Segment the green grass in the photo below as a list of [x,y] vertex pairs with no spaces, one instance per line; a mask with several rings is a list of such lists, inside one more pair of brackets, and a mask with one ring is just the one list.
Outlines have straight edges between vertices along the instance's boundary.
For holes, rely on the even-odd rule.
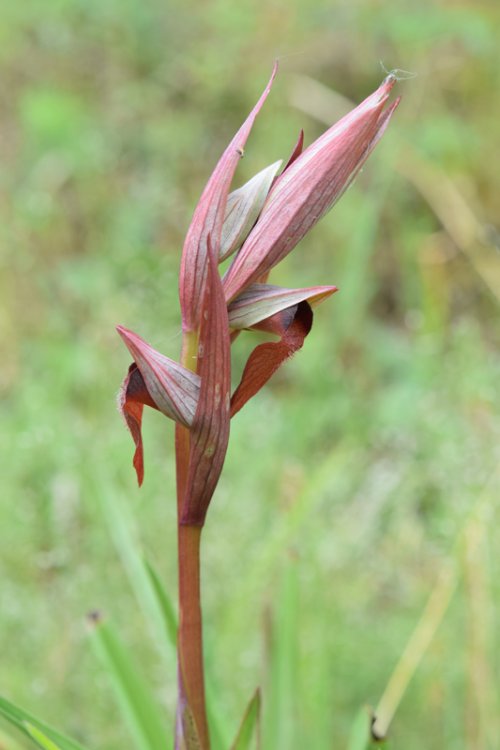
[[[444,566],[457,565],[457,590],[393,720],[390,748],[440,750],[491,750],[498,747],[498,649],[493,648],[499,618],[498,495],[498,306],[500,275],[496,245],[500,100],[497,46],[500,16],[493,3],[333,2],[159,2],[6,1],[0,33],[0,156],[0,348],[2,490],[0,505],[0,693],[90,748],[114,750],[130,745],[131,737],[114,701],[113,688],[90,643],[84,619],[90,610],[103,610],[171,722],[175,703],[176,664],[172,648],[159,649],[161,614],[141,558],[145,553],[175,600],[175,506],[172,427],[149,409],[145,417],[146,479],[139,492],[131,468],[132,443],[115,409],[115,397],[129,360],[113,325],[127,325],[173,358],[180,349],[177,276],[183,234],[211,167],[265,83],[275,56],[282,57],[279,77],[248,144],[237,182],[288,154],[302,125],[308,143],[324,129],[320,112],[337,107],[324,91],[318,104],[310,86],[299,89],[296,76],[308,76],[354,101],[363,98],[382,78],[378,61],[417,72],[417,79],[399,84],[404,100],[383,142],[343,200],[273,275],[272,281],[289,285],[336,283],[341,291],[319,308],[306,346],[234,420],[226,465],[205,530],[203,587],[207,658],[221,750],[234,738],[254,688],[261,685],[264,750],[347,749],[356,717],[366,704],[376,706]],[[252,341],[249,333],[235,342],[235,366],[241,368]],[[2,748],[15,748],[0,734]]]

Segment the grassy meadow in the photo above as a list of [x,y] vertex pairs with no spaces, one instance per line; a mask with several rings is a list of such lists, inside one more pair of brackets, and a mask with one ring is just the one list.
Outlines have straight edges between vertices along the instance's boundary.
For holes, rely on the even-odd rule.
[[[0,693],[69,733],[91,749],[116,750],[134,746],[108,675],[91,643],[85,615],[97,609],[112,623],[152,689],[165,716],[166,748],[170,742],[176,690],[175,651],[158,645],[158,631],[136,562],[143,553],[154,565],[175,601],[176,578],[173,426],[151,409],[144,416],[146,482],[139,492],[131,464],[133,445],[114,404],[130,358],[113,327],[123,323],[175,359],[180,347],[177,277],[182,243],[193,209],[214,164],[267,81],[274,58],[280,58],[280,74],[248,142],[235,185],[290,152],[302,126],[308,143],[380,83],[386,69],[401,68],[418,74],[396,86],[404,98],[380,146],[342,200],[273,274],[270,281],[289,286],[336,284],[341,291],[316,309],[313,331],[300,351],[234,420],[225,468],[205,528],[203,587],[206,657],[213,703],[221,720],[213,750],[227,750],[255,686],[263,690],[263,750],[358,750],[357,725],[367,706],[377,706],[400,659],[406,653],[383,705],[392,718],[388,750],[493,750],[500,747],[499,648],[500,587],[499,482],[499,303],[500,7],[495,1],[322,0],[206,0],[2,0],[0,17],[0,456]],[[235,378],[254,342],[249,332],[235,343]],[[29,747],[1,721],[0,749]]]

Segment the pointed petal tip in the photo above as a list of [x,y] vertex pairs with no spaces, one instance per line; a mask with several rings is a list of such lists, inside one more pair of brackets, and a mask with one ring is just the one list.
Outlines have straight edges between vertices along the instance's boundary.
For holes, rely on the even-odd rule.
[[402,99],[402,95],[398,96],[390,106],[390,108],[391,114],[399,105]]
[[138,342],[145,343],[139,336],[130,330],[125,327],[121,325],[117,325],[116,328],[117,332],[120,336],[133,358],[135,359],[136,346]]
[[134,459],[133,465],[136,472],[138,487],[141,488],[143,484],[144,476],[144,469],[142,464],[142,460],[141,462],[137,461],[137,463]]
[[384,93],[389,93],[392,89],[397,81],[397,77],[392,73],[390,73],[384,78],[378,90]]
[[316,295],[308,300],[311,307],[315,307],[320,304],[338,291],[338,286],[331,285],[327,286],[318,287],[318,291]]
[[319,304],[338,291],[338,287],[334,285],[327,285],[327,286],[316,287],[316,293],[311,295],[306,301],[312,306]]
[[369,150],[370,152],[380,139],[385,131],[395,111],[399,105],[401,101],[401,96],[399,96],[386,107],[381,113],[379,117],[378,124],[378,131],[373,141],[372,147]]
[[121,325],[116,325],[115,328],[117,332],[120,336],[125,342],[129,339],[134,335],[132,331]]
[[278,176],[275,181],[276,182],[281,176],[293,163],[302,153],[304,144],[304,131],[305,130],[301,129],[296,143],[292,152],[282,171],[281,175]]
[[387,100],[391,91],[398,80],[397,76],[392,73],[386,76],[380,85],[368,99],[364,101],[370,102],[371,106],[375,107],[379,105]]
[[337,286],[321,286],[292,289],[262,283],[251,285],[228,305],[229,323],[233,330],[251,328],[272,316],[294,308],[300,303],[307,301],[312,306],[317,306],[337,291]]
[[[390,73],[382,82],[380,86],[376,92],[379,96],[379,102],[387,99],[395,84],[400,80],[394,73]],[[400,94],[389,106],[391,113],[396,109],[400,102],[402,98]]]
[[219,245],[227,199],[231,182],[239,160],[243,154],[246,142],[256,118],[269,94],[278,69],[278,62],[275,61],[270,77],[260,97],[246,119],[225,150],[207,182],[196,208],[186,236],[182,255],[179,285],[183,331],[195,331],[199,324],[199,307],[203,298],[202,291],[207,271],[207,255],[206,236],[210,232],[214,239],[214,245]]
[[148,351],[154,352],[151,346],[140,335],[123,326],[119,325],[115,327],[134,360],[136,360],[137,356],[144,356],[145,352]]

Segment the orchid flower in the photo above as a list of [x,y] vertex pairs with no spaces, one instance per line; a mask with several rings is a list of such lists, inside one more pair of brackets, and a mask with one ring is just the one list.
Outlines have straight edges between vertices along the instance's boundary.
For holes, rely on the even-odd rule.
[[[297,317],[304,318],[304,310],[324,300],[338,289],[334,286],[311,287],[304,289],[285,289],[260,282],[279,261],[283,259],[339,198],[352,182],[385,130],[399,100],[386,107],[387,99],[396,79],[390,74],[377,90],[302,152],[301,142],[281,174],[276,178],[281,162],[277,162],[258,174],[242,187],[229,194],[229,187],[252,125],[268,94],[276,73],[276,65],[270,80],[258,102],[222,156],[202,195],[186,237],[181,268],[180,294],[184,331],[191,332],[200,329],[202,291],[205,287],[209,264],[207,250],[209,237],[220,263],[237,250],[235,257],[222,282],[228,306],[228,330],[232,333],[245,329],[258,329],[280,334],[284,354],[279,364],[303,345],[307,327],[304,322],[301,327],[303,334],[289,333]],[[200,376],[157,352],[139,337],[126,329],[117,327],[135,361],[135,367],[123,384],[120,406],[138,448],[136,463],[142,467],[139,405],[152,406],[184,426],[191,427],[200,391]],[[251,378],[247,371],[254,368],[251,355],[246,374],[233,396],[232,414],[241,408],[241,395]],[[259,364],[262,385],[270,378],[266,371],[270,366],[263,357]],[[200,366],[206,356],[204,337],[200,335],[198,357]],[[276,345],[271,343],[265,351],[277,352]],[[205,315],[212,317],[213,311],[207,307]],[[138,471],[139,484],[143,478],[142,469]],[[292,334],[295,344],[289,343]]]
[[[385,131],[399,100],[388,105],[389,94],[397,78],[390,74],[374,92],[303,151],[303,132],[283,170],[278,175],[282,162],[276,161],[231,194],[229,188],[252,127],[270,91],[277,71],[276,64],[262,95],[222,155],[204,189],[187,233],[182,254],[179,289],[183,336],[183,350],[180,364],[164,356],[134,333],[122,327],[117,328],[134,361],[130,367],[120,392],[119,405],[135,443],[134,465],[140,485],[144,477],[141,426],[144,405],[155,408],[177,423],[176,437],[181,621],[179,635],[179,702],[176,747],[190,747],[185,738],[194,731],[203,750],[209,747],[204,701],[201,656],[201,616],[199,646],[194,645],[182,622],[189,608],[183,597],[186,562],[192,541],[183,542],[182,529],[201,529],[223,466],[229,438],[230,420],[265,384],[282,363],[302,347],[313,323],[312,308],[338,290],[333,285],[290,290],[267,283],[268,275],[346,191]],[[231,395],[231,342],[242,331],[263,330],[278,338],[257,345],[250,355],[238,386]],[[230,256],[234,257],[223,279],[219,274],[218,264]]]

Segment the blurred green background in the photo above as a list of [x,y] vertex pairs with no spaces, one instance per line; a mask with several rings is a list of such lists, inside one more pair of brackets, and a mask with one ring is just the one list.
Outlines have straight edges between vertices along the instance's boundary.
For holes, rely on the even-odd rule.
[[[498,746],[500,706],[496,692],[499,574],[498,489],[498,302],[500,290],[498,215],[500,136],[500,7],[497,2],[298,0],[206,0],[2,0],[0,34],[1,440],[0,569],[0,692],[96,748],[115,750],[130,745],[105,673],[89,646],[84,615],[97,607],[113,621],[170,716],[175,704],[176,660],[160,662],[148,622],[135,597],[113,513],[131,513],[140,543],[175,597],[175,530],[172,426],[149,409],[145,416],[146,479],[139,492],[131,465],[133,446],[115,408],[115,396],[130,360],[113,326],[130,326],[168,356],[177,357],[180,344],[177,275],[183,237],[209,171],[261,91],[276,56],[281,60],[279,77],[252,134],[235,182],[240,183],[274,160],[287,157],[302,126],[309,143],[349,105],[370,93],[383,77],[380,64],[418,73],[397,86],[404,99],[383,141],[343,200],[273,274],[272,282],[293,285],[336,283],[342,291],[316,310],[314,328],[303,349],[234,420],[225,471],[208,517],[204,545],[204,601],[207,659],[218,705],[231,736],[257,683],[264,689],[265,750],[347,748],[353,719],[364,704],[376,705],[443,569],[457,574],[457,589],[394,718],[390,748],[488,750]],[[236,371],[253,343],[248,333],[235,346]]]

